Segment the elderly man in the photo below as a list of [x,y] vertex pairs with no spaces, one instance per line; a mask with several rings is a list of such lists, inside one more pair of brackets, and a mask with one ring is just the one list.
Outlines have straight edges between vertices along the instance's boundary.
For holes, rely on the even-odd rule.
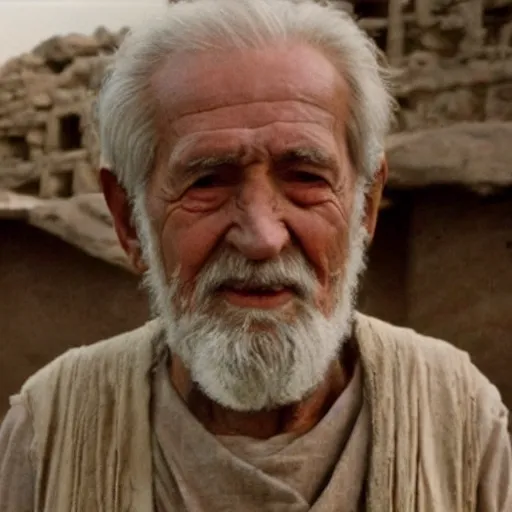
[[374,232],[380,198],[387,171],[382,149],[393,103],[373,44],[344,13],[308,0],[194,0],[171,5],[165,15],[132,32],[119,50],[100,92],[98,110],[102,151],[109,168],[101,171],[102,184],[120,241],[136,269],[143,274],[155,308],[155,319],[137,330],[94,345],[70,351],[30,378],[15,397],[0,434],[0,509],[4,511],[287,511],[344,511],[503,512],[512,510],[511,456],[506,410],[497,391],[461,352],[447,344],[354,312],[354,300],[367,246]]

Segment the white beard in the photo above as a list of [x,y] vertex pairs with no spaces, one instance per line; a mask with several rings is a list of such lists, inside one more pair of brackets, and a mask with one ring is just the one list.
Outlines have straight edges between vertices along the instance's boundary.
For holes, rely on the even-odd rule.
[[[199,308],[190,312],[188,300],[177,301],[181,286],[177,276],[167,283],[149,222],[141,201],[136,206],[136,223],[149,267],[145,279],[156,313],[163,319],[171,352],[179,356],[189,371],[192,379],[209,398],[225,407],[240,411],[254,411],[274,408],[302,400],[324,380],[329,366],[338,356],[344,342],[350,335],[359,277],[365,266],[365,251],[368,234],[362,223],[364,208],[364,188],[361,184],[357,190],[351,221],[349,237],[349,252],[342,277],[333,277],[334,307],[332,314],[327,317],[316,308],[313,301],[314,290],[318,284],[304,257],[294,253],[280,261],[271,261],[256,265],[235,253],[219,258],[219,265],[214,261],[199,274],[194,294]],[[284,281],[299,284],[304,296],[297,300],[296,313],[292,320],[279,311],[238,308],[225,303],[213,307],[207,291],[229,278],[245,281],[255,279],[258,285]]]

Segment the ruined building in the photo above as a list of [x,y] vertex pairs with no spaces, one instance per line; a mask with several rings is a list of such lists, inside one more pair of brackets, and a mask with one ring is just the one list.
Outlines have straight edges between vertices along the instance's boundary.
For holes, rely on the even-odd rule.
[[[512,386],[508,378],[510,333],[512,329],[512,31],[512,0],[358,0],[331,2],[351,11],[380,47],[396,70],[397,121],[386,145],[391,175],[376,239],[371,251],[368,273],[360,307],[379,316],[449,340],[469,350],[480,367],[496,382],[512,407]],[[147,311],[142,295],[135,291],[135,280],[127,271],[107,265],[126,266],[97,184],[98,147],[91,121],[91,101],[99,84],[108,55],[124,36],[100,29],[92,36],[53,37],[29,53],[7,62],[0,72],[0,288],[8,299],[0,309],[1,332],[14,343],[12,351],[0,349],[11,367],[24,367],[23,374],[8,375],[4,389],[13,390],[26,375],[71,344],[90,342],[141,322]]]
[[53,38],[39,45],[33,52],[11,60],[0,70],[0,138],[1,186],[25,194],[33,195],[47,199],[57,197],[67,198],[78,194],[98,191],[96,175],[98,149],[91,119],[91,99],[97,89],[101,79],[106,56],[118,45],[119,37],[100,28],[93,37],[74,35]]

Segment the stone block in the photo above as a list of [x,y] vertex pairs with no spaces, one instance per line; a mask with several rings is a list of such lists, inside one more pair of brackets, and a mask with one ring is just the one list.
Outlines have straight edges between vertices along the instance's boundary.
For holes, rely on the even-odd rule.
[[489,87],[487,94],[485,106],[485,113],[487,119],[508,121],[512,121],[512,83],[506,83]]
[[34,208],[44,203],[38,197],[34,197],[26,194],[22,194],[5,190],[0,190],[0,219],[26,219],[29,211]]
[[0,116],[8,116],[21,111],[25,110],[28,106],[26,101],[22,100],[17,100],[0,105]]
[[46,126],[48,120],[49,114],[48,112],[44,111],[39,111],[35,113],[33,120],[33,126],[42,127],[42,126]]
[[101,26],[102,27],[98,27],[94,33],[94,37],[98,45],[103,49],[109,50],[113,50],[117,46],[117,42],[116,37],[113,33],[109,32],[105,27]]
[[4,62],[0,69],[0,75],[5,77],[14,74],[18,73],[22,69],[22,65],[19,57],[13,57]]
[[48,160],[53,168],[57,170],[63,169],[74,168],[77,163],[82,161],[86,161],[88,157],[88,151],[85,149],[77,149],[77,150],[61,152],[53,152],[48,156]]
[[61,62],[72,57],[70,46],[66,45],[62,37],[54,36],[40,43],[33,51],[33,53],[39,56],[47,62],[50,61],[57,62]]
[[12,156],[12,149],[10,145],[7,140],[4,140],[0,139],[0,162]]
[[38,109],[47,109],[51,107],[53,103],[52,99],[50,95],[46,93],[40,93],[35,95],[30,98],[30,101],[33,106]]
[[67,68],[61,73],[57,76],[56,83],[57,87],[70,89],[78,87],[82,85],[80,79],[76,76],[72,68]]
[[77,34],[70,34],[64,38],[65,43],[71,50],[73,56],[93,56],[98,53],[99,45],[97,40],[92,36],[83,35]]
[[0,130],[4,130],[9,129],[14,127],[14,123],[12,119],[8,118],[0,118]]
[[28,79],[26,79],[26,89],[29,95],[34,95],[40,93],[47,93],[55,88],[56,81],[56,77],[52,74],[44,73],[38,72],[40,73],[35,73]]
[[407,70],[408,74],[416,74],[429,73],[433,72],[438,71],[439,67],[439,59],[438,55],[432,52],[422,51],[416,51],[410,54],[406,62]]
[[77,58],[70,69],[73,73],[76,79],[81,83],[87,86],[89,83],[91,72],[93,68],[94,59],[90,58]]
[[397,188],[426,187],[437,184],[482,185],[490,185],[498,187],[508,187],[512,185],[512,168],[510,164],[510,149],[512,137],[512,123],[504,122],[489,122],[485,123],[461,123],[441,128],[394,134],[387,139],[386,147],[389,169],[389,185]]
[[481,98],[471,89],[460,89],[452,91],[447,91],[432,95],[425,95],[422,99],[417,101],[417,109],[423,120],[423,127],[435,127],[458,122],[481,120],[483,109]]
[[41,180],[40,197],[45,199],[54,198],[64,198],[71,197],[72,193],[72,176],[73,172],[71,168],[69,171],[54,172],[50,167],[46,167],[45,170],[41,176]]
[[26,134],[26,129],[15,126],[14,127],[3,130],[2,136],[15,137],[24,137]]
[[[116,265],[127,268],[128,264],[126,256],[120,246],[111,222],[105,222],[104,217],[109,217],[108,208],[101,194],[85,194],[65,201],[56,199],[48,202],[40,207],[35,208],[30,211],[30,223],[58,236],[88,253]],[[95,211],[100,208],[104,211],[100,217]],[[87,206],[89,202],[94,203],[92,210]]]
[[39,130],[30,130],[27,135],[27,141],[30,145],[40,147],[44,145],[45,143],[45,133]]
[[48,152],[54,151],[59,149],[59,120],[54,109],[50,114],[48,118],[47,125],[46,150]]
[[14,94],[12,92],[4,91],[0,90],[0,104],[5,103],[11,102],[14,98]]
[[24,83],[20,75],[17,73],[9,76],[5,77],[0,80],[0,89],[9,92],[14,92],[20,89],[20,88],[24,88]]
[[72,91],[60,88],[57,88],[51,92],[51,95],[55,104],[58,105],[66,105],[74,102],[74,92]]
[[331,0],[331,2],[330,3],[334,5],[337,9],[344,11],[350,14],[353,14],[354,10],[354,6],[353,5],[350,1],[342,0]]
[[25,130],[29,129],[36,125],[36,112],[32,109],[28,109],[18,112],[11,117],[16,127],[21,128]]
[[30,150],[30,161],[31,161],[37,164],[38,161],[44,161],[46,160],[46,156],[44,150],[40,147],[31,147]]
[[111,56],[101,56],[96,58],[92,66],[89,79],[89,88],[93,91],[98,91],[101,85],[101,83],[105,74],[105,71],[112,58]]
[[30,69],[37,69],[43,67],[45,63],[44,59],[41,57],[32,53],[27,53],[19,57],[20,62],[21,66],[26,67]]
[[24,100],[27,96],[27,92],[26,88],[21,88],[12,93],[15,99],[20,100]]
[[33,86],[31,85],[36,85],[40,82],[42,78],[41,74],[36,71],[24,68],[21,72],[20,75],[23,82],[26,87]]
[[0,166],[0,188],[9,189],[15,189],[20,187],[39,178],[39,172],[37,166],[31,162],[21,162],[10,164],[3,162]]
[[78,162],[75,168],[73,179],[73,194],[75,195],[100,192],[101,190],[97,174],[88,162]]
[[51,175],[47,175],[41,182],[40,197],[46,199],[58,197],[59,185],[59,181],[55,176]]

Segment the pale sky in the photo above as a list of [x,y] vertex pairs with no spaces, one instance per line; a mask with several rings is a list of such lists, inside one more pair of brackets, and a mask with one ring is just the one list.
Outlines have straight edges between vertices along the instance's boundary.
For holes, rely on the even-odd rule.
[[45,39],[54,35],[64,35],[71,32],[91,34],[99,25],[103,25],[112,30],[117,30],[125,26],[137,23],[142,17],[153,14],[166,5],[166,0],[0,0],[0,65],[9,58],[31,50],[35,46]]

